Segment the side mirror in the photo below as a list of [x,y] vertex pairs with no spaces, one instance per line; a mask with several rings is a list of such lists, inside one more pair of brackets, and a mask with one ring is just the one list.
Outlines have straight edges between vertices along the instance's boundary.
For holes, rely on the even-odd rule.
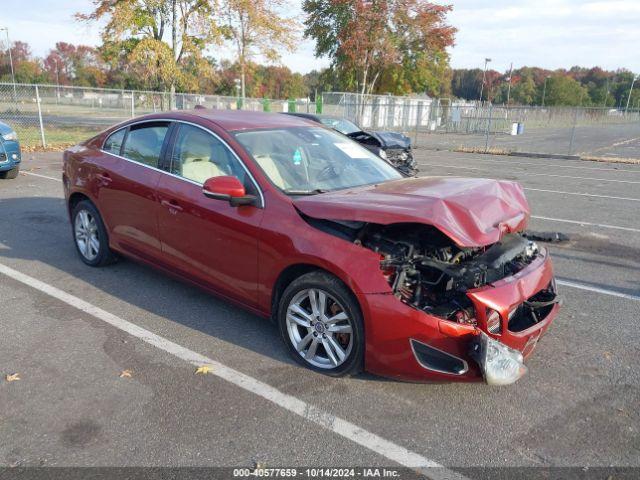
[[207,179],[203,186],[203,194],[209,198],[228,201],[232,206],[251,205],[256,201],[256,197],[252,195],[247,195],[244,187],[237,177],[231,176],[220,176]]

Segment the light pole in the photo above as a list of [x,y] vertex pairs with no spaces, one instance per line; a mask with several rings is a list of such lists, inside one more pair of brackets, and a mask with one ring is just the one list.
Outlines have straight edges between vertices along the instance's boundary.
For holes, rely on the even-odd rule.
[[7,42],[7,47],[9,55],[11,75],[12,79],[14,95],[14,101],[16,98],[16,86],[13,62],[12,58],[11,43],[10,43],[8,27],[2,27],[1,26],[0,31],[5,31]]
[[511,62],[508,80],[508,85],[507,104],[507,108],[509,105],[510,101],[511,83],[512,79],[513,63]]
[[484,68],[483,72],[483,76],[482,81],[480,93],[480,103],[482,103],[483,90],[485,82],[487,67],[488,63],[492,61],[491,58],[485,58]]
[[547,76],[546,75],[544,82],[543,88],[542,107],[546,106],[545,105],[545,101],[546,93],[547,80],[551,77]]
[[629,93],[628,98],[626,105],[625,112],[629,111],[628,110],[631,97],[635,82],[640,78],[640,75],[636,76],[634,76]]

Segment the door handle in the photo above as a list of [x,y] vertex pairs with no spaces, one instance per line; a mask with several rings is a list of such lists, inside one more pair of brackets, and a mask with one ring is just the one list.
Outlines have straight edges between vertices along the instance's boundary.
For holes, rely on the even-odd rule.
[[170,209],[171,210],[179,211],[183,211],[183,208],[180,206],[174,201],[165,200],[161,200],[161,205],[166,207]]

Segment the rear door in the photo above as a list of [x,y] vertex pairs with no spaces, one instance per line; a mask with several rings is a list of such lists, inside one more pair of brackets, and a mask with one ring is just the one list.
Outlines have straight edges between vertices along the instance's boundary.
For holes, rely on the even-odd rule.
[[101,212],[109,229],[111,243],[118,249],[149,260],[159,257],[161,249],[157,224],[158,202],[156,188],[163,173],[159,169],[159,162],[167,142],[170,123],[153,121],[135,124],[115,133],[107,139],[103,148],[109,158],[108,169],[98,172],[96,182],[100,186],[98,196]]
[[157,188],[160,205],[158,219],[164,260],[195,281],[211,287],[225,295],[252,306],[257,305],[258,245],[258,232],[264,209],[254,206],[233,207],[226,201],[207,198],[202,194],[202,185],[208,178],[225,175],[232,175],[239,178],[249,193],[259,195],[257,187],[239,160],[224,142],[208,131],[192,124],[176,123],[171,149],[166,154],[170,160],[169,175],[163,175]]

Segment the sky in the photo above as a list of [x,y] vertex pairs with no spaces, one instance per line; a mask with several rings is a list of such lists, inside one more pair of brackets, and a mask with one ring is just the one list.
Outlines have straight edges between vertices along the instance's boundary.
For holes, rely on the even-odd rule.
[[[640,43],[640,0],[453,0],[439,3],[452,3],[453,10],[448,17],[449,22],[458,29],[455,46],[450,50],[452,68],[469,68],[482,67],[485,58],[491,58],[490,68],[505,72],[513,61],[514,69],[523,66],[537,66],[550,69],[567,68],[576,65],[588,67],[597,66],[612,70],[624,68],[640,73],[640,55],[637,48]],[[90,12],[92,0],[0,0],[0,27],[8,27],[11,40],[20,40],[30,43],[34,54],[44,56],[57,41],[95,45],[99,44],[99,26],[81,24],[73,19],[74,12]],[[314,58],[312,40],[299,42],[297,52],[283,55],[282,63],[295,71],[303,73],[329,65],[327,58]],[[228,48],[220,47],[210,52],[215,58],[233,58],[233,52]],[[292,14],[301,19],[300,0],[289,0]]]

